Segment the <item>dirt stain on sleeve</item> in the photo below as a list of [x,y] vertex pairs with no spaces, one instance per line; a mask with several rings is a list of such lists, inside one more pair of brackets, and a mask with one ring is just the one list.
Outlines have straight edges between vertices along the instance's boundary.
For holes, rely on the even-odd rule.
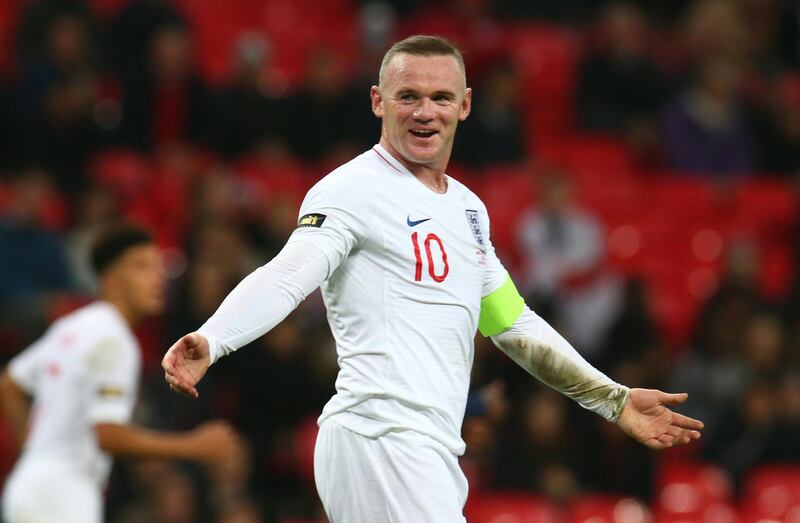
[[621,413],[628,396],[628,389],[616,383],[596,369],[588,365],[581,365],[551,346],[527,337],[515,337],[500,347],[509,357],[535,377],[547,385],[573,399],[583,407],[596,413],[611,421],[615,421]]

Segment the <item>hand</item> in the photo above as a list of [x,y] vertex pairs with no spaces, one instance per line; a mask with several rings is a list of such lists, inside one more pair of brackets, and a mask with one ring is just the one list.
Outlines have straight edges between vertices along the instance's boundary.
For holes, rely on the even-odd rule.
[[165,372],[165,379],[172,390],[197,400],[199,395],[195,386],[205,374],[210,364],[209,344],[207,339],[198,333],[190,333],[181,338],[171,346],[162,360],[162,367]]
[[671,411],[666,405],[677,405],[683,403],[688,397],[687,393],[669,394],[658,390],[646,389],[631,389],[622,413],[617,421],[617,425],[628,435],[652,449],[661,449],[688,443],[693,440],[699,439],[701,435],[699,431],[703,428],[703,423],[699,421]]
[[193,454],[198,461],[214,464],[229,462],[239,462],[245,457],[245,446],[243,440],[230,424],[224,421],[211,421],[197,427],[188,433],[188,442]]

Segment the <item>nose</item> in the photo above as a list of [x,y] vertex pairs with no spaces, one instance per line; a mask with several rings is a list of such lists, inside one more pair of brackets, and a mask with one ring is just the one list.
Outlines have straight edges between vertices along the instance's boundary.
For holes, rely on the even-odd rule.
[[427,122],[431,120],[435,117],[435,113],[433,109],[433,102],[429,98],[425,97],[420,99],[420,101],[413,114],[414,119],[421,122]]

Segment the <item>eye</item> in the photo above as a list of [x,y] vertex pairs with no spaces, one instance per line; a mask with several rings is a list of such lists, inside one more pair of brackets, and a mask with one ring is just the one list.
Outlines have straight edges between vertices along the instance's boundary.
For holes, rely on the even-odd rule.
[[403,101],[408,102],[415,101],[417,98],[414,94],[408,93],[400,95],[400,100]]
[[450,97],[447,96],[443,94],[439,95],[436,95],[432,97],[432,99],[435,103],[440,104],[446,104],[450,102]]

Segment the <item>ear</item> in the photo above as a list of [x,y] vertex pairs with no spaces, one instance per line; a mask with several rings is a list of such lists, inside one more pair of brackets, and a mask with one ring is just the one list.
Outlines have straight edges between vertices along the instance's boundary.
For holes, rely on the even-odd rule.
[[370,90],[371,106],[373,112],[377,118],[382,118],[384,114],[382,103],[383,99],[378,87],[379,86],[373,85]]
[[471,109],[472,89],[468,87],[465,91],[464,99],[462,102],[459,116],[459,120],[463,121],[470,115]]

